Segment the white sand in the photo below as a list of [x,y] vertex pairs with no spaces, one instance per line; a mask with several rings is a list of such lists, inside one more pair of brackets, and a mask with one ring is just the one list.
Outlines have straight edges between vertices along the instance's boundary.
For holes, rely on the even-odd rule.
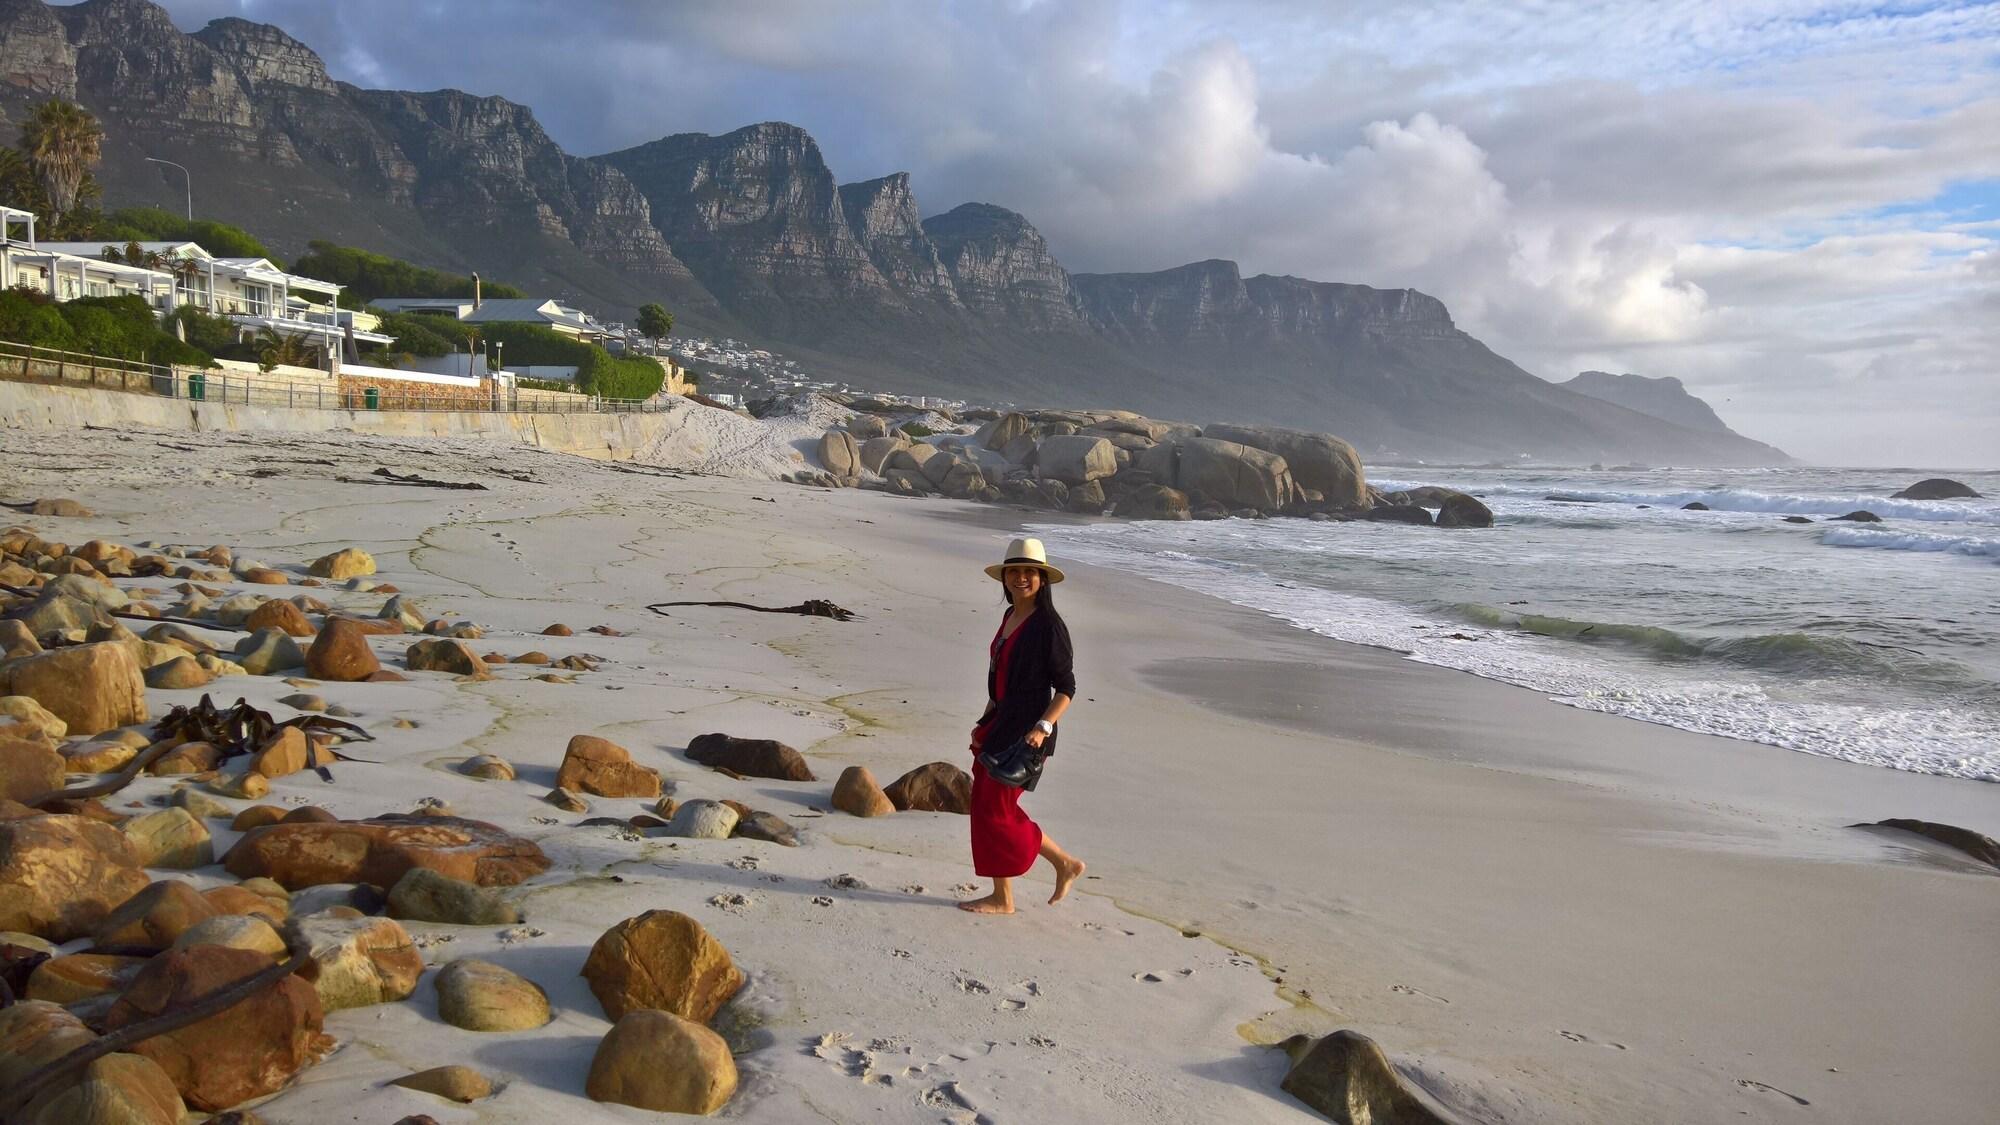
[[[1335,644],[1194,595],[1083,567],[1060,593],[1080,650],[1080,698],[1032,812],[1093,869],[1070,903],[1046,907],[1046,867],[1022,884],[1018,916],[976,919],[949,908],[970,874],[963,819],[934,813],[861,820],[823,811],[833,776],[859,762],[884,781],[928,759],[962,762],[999,598],[977,568],[1004,547],[1009,512],[697,476],[500,449],[357,438],[5,433],[1,458],[15,496],[74,495],[104,514],[89,520],[19,520],[58,538],[222,542],[278,565],[356,543],[432,613],[487,626],[479,651],[594,652],[608,663],[569,686],[527,681],[534,668],[500,666],[495,682],[322,686],[379,736],[328,785],[307,774],[281,780],[275,795],[352,816],[407,810],[426,795],[539,840],[556,866],[523,890],[527,929],[414,925],[432,961],[488,956],[546,987],[559,1015],[540,1032],[477,1036],[439,1023],[428,975],[412,1001],[332,1015],[340,1052],[257,1110],[270,1122],[385,1121],[418,1111],[448,1121],[651,1120],[650,1115],[586,1101],[582,1081],[606,1020],[576,973],[593,939],[617,920],[659,906],[693,913],[729,948],[752,982],[718,1021],[737,1045],[745,1084],[726,1114],[754,1121],[1317,1121],[1276,1088],[1284,1060],[1250,1041],[1352,1026],[1488,1120],[1515,1122],[1980,1121],[1998,1104],[2000,881],[1927,848],[1839,828],[1848,821],[1923,815],[2000,833],[2000,789],[1866,769],[1563,709],[1521,692]],[[734,798],[793,820],[805,845],[625,838],[541,803],[570,734],[609,736],[678,783],[677,797]],[[733,781],[686,761],[680,748],[708,730],[781,739],[805,751],[821,782]],[[457,1061],[508,1082],[492,1100],[465,1108],[380,1083],[414,1069]],[[713,609],[646,613],[650,600],[719,598],[785,604],[825,596],[865,616],[851,623]],[[488,493],[337,484],[378,467],[488,483]],[[481,751],[516,763],[518,782],[477,782],[447,767]],[[256,677],[220,685],[266,707],[292,687]],[[593,799],[593,815],[631,815],[645,803]],[[573,639],[533,635],[556,620],[579,630]],[[601,622],[630,632],[620,639],[581,632]],[[151,692],[157,709],[199,694]]]

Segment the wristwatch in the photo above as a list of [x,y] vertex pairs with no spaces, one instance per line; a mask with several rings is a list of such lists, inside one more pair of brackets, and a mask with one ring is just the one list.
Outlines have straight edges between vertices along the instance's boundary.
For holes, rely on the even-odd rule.
[[1052,734],[1054,729],[1054,725],[1046,719],[1036,720],[1035,727],[1046,735]]

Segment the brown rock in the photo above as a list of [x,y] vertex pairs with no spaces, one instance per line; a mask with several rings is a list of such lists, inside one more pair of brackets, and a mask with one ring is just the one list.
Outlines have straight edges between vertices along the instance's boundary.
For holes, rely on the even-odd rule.
[[148,882],[123,836],[115,828],[76,815],[32,815],[13,819],[0,819],[0,930],[20,931],[61,943],[93,932],[117,906],[145,888]]
[[744,975],[734,965],[726,950],[695,919],[671,910],[653,910],[621,922],[602,935],[594,945],[581,972],[610,1019],[617,1020],[633,1009],[660,1009],[704,1025],[744,985]]
[[564,624],[557,623],[549,626],[542,630],[542,635],[557,636],[565,637],[574,635],[572,628]]
[[774,740],[737,738],[726,734],[714,733],[697,736],[688,746],[688,758],[702,764],[724,767],[744,776],[794,781],[811,781],[816,779],[798,751]]
[[281,821],[289,811],[279,806],[259,805],[247,808],[238,813],[231,824],[231,830],[244,832]]
[[121,769],[135,757],[137,752],[128,746],[114,742],[94,742],[64,748],[62,752],[63,762],[62,769],[64,773],[97,774],[114,773]]
[[281,925],[286,919],[288,912],[280,901],[258,894],[241,884],[225,884],[200,892],[202,896],[219,915],[238,915],[258,917],[274,926]]
[[971,778],[967,772],[955,765],[945,762],[933,762],[909,771],[886,788],[885,793],[897,810],[939,811],[969,815]]
[[1317,1039],[1302,1034],[1292,1036],[1277,1046],[1294,1060],[1280,1087],[1333,1121],[1378,1125],[1456,1125],[1458,1118],[1400,1075],[1375,1042],[1358,1032],[1342,1030]]
[[0,736],[0,799],[23,801],[63,787],[65,768],[65,757],[47,743]]
[[318,558],[309,566],[309,573],[315,577],[339,580],[344,580],[376,573],[376,564],[372,556],[358,548],[350,547]]
[[839,777],[833,790],[831,802],[834,808],[858,817],[872,817],[886,815],[897,811],[895,806],[877,783],[868,769],[859,765],[846,768]]
[[269,921],[260,917],[237,914],[218,914],[187,929],[175,940],[173,948],[182,949],[197,945],[218,945],[261,953],[276,962],[288,956],[285,940]]
[[311,959],[298,974],[312,983],[326,1011],[367,1006],[404,999],[413,992],[425,966],[407,931],[396,920],[384,917],[343,918],[324,911],[296,920],[301,932],[311,948]]
[[267,628],[275,628],[293,637],[313,636],[316,631],[298,606],[288,601],[274,599],[265,602],[252,611],[244,623],[244,627],[251,631]]
[[100,995],[122,991],[150,958],[143,956],[127,956],[85,953],[79,953],[51,958],[37,966],[29,978],[25,994],[28,1000],[43,1000],[66,1005]]
[[70,498],[42,498],[34,501],[29,510],[32,515],[78,518],[88,518],[95,514],[92,510]]
[[406,667],[412,671],[435,671],[484,677],[489,674],[486,663],[463,641],[448,639],[434,639],[416,642],[406,650]]
[[251,758],[249,770],[268,778],[282,777],[305,769],[311,759],[311,751],[304,731],[296,727],[285,727],[277,732]]
[[723,1107],[737,1090],[738,1074],[727,1043],[709,1028],[664,1011],[637,1009],[621,1017],[597,1047],[586,1082],[586,1094],[595,1101],[628,1105],[655,1112],[708,1115]]
[[217,769],[221,763],[222,755],[220,749],[207,742],[192,742],[181,744],[155,760],[148,768],[148,772],[161,776],[175,776],[204,773]]
[[373,673],[366,677],[366,682],[374,683],[389,682],[407,682],[407,677],[395,671],[385,669]]
[[542,988],[505,968],[483,961],[463,959],[451,962],[438,974],[435,984],[439,997],[439,1017],[453,1026],[476,1032],[497,1032],[527,1030],[547,1025],[551,1017],[551,1008]]
[[[70,733],[67,724],[27,695],[0,695],[0,721],[21,729],[10,729],[5,732],[8,737],[54,742]],[[18,623],[0,621],[0,625]]]
[[92,941],[98,947],[166,950],[189,928],[217,914],[216,908],[189,883],[178,879],[166,879],[148,885],[120,905],[97,927]]
[[142,866],[187,870],[214,863],[214,850],[211,834],[201,820],[184,808],[173,807],[159,811],[132,817],[121,824],[120,828],[131,844],[135,855]]
[[511,662],[517,664],[540,665],[548,665],[552,659],[545,653],[538,651],[530,651],[525,653],[514,656]]
[[145,683],[138,663],[126,645],[113,642],[68,647],[26,658],[10,667],[10,694],[28,696],[66,723],[71,736],[90,736],[112,728],[146,721]]
[[461,1103],[468,1103],[490,1096],[493,1088],[490,1080],[478,1071],[462,1065],[448,1065],[417,1072],[392,1081],[390,1085],[431,1094]]
[[381,670],[381,663],[368,645],[364,631],[350,618],[331,618],[305,654],[308,674],[318,679],[342,682],[360,681]]
[[268,585],[283,585],[290,584],[289,577],[283,573],[274,569],[266,567],[250,568],[240,576],[246,583]]
[[25,1000],[0,1011],[0,1091],[9,1091],[36,1069],[88,1044],[98,1038],[79,1018],[50,1001]]
[[20,1125],[177,1125],[185,1115],[185,1104],[167,1074],[153,1060],[131,1053],[113,1053],[88,1063],[73,1084],[61,1086],[39,1097],[22,1111]]
[[[294,975],[254,994],[222,1013],[135,1044],[132,1051],[158,1062],[191,1108],[211,1113],[275,1091],[331,1048],[331,1040],[322,1033],[323,1009],[310,984]],[[160,954],[142,971],[104,1019],[107,1032],[164,1014],[269,967],[270,958],[252,951],[207,945]]]
[[340,823],[340,818],[328,810],[315,806],[302,806],[287,811],[281,819],[281,823],[291,824],[302,823],[331,824]]
[[360,821],[325,823],[280,823],[251,830],[224,857],[224,867],[239,878],[268,877],[289,889],[332,883],[365,883],[390,888],[412,867],[422,867],[485,886],[516,884],[547,869],[550,863],[534,843],[510,836],[493,824],[454,817],[388,815]]
[[264,774],[246,770],[245,772],[218,777],[208,783],[211,790],[223,796],[253,800],[269,795],[270,782]]
[[184,655],[147,668],[144,674],[144,681],[148,687],[164,690],[186,690],[207,686],[215,677],[192,656]]
[[658,771],[633,763],[627,750],[607,740],[587,735],[576,735],[569,741],[556,781],[556,787],[608,797],[658,797],[661,792]]

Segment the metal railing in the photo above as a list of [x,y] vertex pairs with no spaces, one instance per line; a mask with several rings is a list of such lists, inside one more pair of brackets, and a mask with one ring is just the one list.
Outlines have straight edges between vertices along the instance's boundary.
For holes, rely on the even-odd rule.
[[407,387],[343,384],[334,378],[306,381],[212,369],[160,365],[0,341],[0,380],[149,394],[193,402],[346,411],[397,411],[558,414],[595,413],[657,413],[671,409],[671,397],[659,396],[644,400],[612,399],[589,395],[526,391],[496,382],[480,387],[431,392],[415,381]]

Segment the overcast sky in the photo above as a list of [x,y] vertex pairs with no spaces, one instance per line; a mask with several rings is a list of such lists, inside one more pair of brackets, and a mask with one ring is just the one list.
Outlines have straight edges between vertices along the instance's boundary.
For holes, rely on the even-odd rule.
[[335,77],[366,86],[464,89],[522,100],[569,151],[594,155],[680,131],[720,132],[774,118],[808,128],[842,182],[907,170],[926,215],[979,199],[1024,212],[1072,271],[1149,270],[1219,256],[1257,272],[1420,289],[1445,299],[1459,324],[1534,373],[1559,381],[1587,368],[1681,377],[1739,430],[1818,463],[2000,467],[2000,3],[1616,0],[1497,3],[1319,0],[997,0],[653,2],[649,0],[165,0],[185,30],[230,13],[278,24],[324,54]]

